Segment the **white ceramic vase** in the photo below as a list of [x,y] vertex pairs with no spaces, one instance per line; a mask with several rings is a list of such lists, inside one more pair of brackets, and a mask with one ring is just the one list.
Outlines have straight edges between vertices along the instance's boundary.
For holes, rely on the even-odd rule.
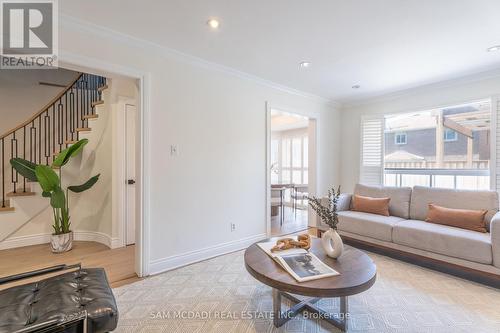
[[323,235],[321,239],[322,245],[325,252],[329,257],[336,259],[342,254],[343,250],[343,242],[340,236],[337,231],[330,227]]
[[54,235],[56,234],[51,235],[51,248],[53,253],[61,253],[69,251],[72,249],[73,236],[73,232],[71,231],[69,232],[64,234]]

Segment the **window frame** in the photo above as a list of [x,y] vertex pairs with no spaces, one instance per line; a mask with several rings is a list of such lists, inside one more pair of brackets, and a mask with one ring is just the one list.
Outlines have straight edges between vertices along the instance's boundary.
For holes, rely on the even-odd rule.
[[[394,143],[399,146],[402,145],[406,145],[407,143],[407,133],[405,132],[395,132],[394,139]],[[398,142],[398,137],[403,138],[404,138],[404,142]]]
[[[453,142],[458,141],[458,133],[454,130],[449,128],[445,128],[443,132],[443,141],[446,142]],[[451,133],[449,132],[454,133],[454,138],[449,139],[447,136],[447,133]],[[491,127],[490,130],[491,132]]]

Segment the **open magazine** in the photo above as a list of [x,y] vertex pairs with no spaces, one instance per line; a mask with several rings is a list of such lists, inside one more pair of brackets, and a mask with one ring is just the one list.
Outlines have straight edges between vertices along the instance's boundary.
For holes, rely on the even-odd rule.
[[297,248],[275,252],[271,252],[271,250],[276,244],[275,240],[274,241],[258,243],[257,245],[272,258],[277,262],[291,275],[299,282],[303,282],[328,277],[339,275],[339,273],[324,263],[311,252],[304,249]]

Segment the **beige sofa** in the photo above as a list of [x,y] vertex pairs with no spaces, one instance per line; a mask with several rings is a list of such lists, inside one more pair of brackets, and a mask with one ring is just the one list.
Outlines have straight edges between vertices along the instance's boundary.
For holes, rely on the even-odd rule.
[[[434,268],[442,266],[448,270],[456,270],[461,267],[467,268],[467,275],[474,271],[488,273],[490,277],[500,277],[500,218],[498,193],[494,191],[472,191],[432,188],[417,186],[413,188],[379,187],[373,187],[358,184],[355,188],[354,194],[373,197],[391,197],[389,211],[391,216],[383,216],[360,212],[350,210],[351,195],[343,194],[339,204],[339,232],[346,240],[360,244],[369,245],[370,249],[385,249],[394,254],[403,254],[407,261],[421,261],[426,258],[430,259],[427,266]],[[483,233],[442,225],[425,222],[429,202],[449,208],[478,209],[489,211],[485,217],[489,233]]]

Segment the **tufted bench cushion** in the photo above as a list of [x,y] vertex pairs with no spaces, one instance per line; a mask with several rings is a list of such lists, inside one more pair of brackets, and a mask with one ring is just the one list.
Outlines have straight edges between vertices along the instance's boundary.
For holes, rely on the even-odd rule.
[[[60,326],[80,316],[87,316],[88,332],[109,332],[116,328],[118,320],[118,312],[115,300],[104,270],[100,268],[90,268],[67,273],[52,277],[36,282],[10,288],[0,292],[0,333],[14,332],[21,330],[29,332],[36,331],[36,327],[53,327]],[[71,332],[77,329],[75,327],[64,330],[66,332]]]

